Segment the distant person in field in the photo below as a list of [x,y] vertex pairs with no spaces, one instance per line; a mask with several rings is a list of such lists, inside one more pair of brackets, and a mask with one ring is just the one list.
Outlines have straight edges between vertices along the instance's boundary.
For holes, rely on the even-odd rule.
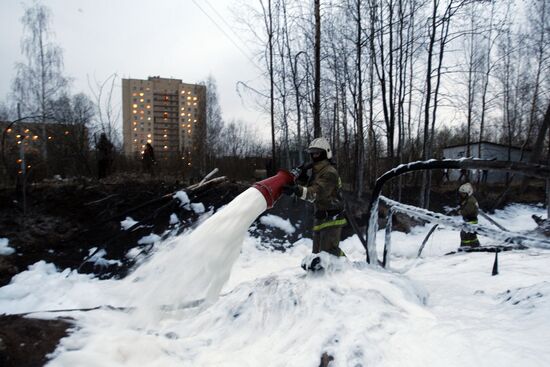
[[[303,175],[298,180],[299,184],[283,186],[283,192],[288,195],[294,195],[304,200],[312,202],[314,206],[313,247],[312,252],[316,254],[323,251],[336,256],[345,256],[339,245],[342,228],[347,224],[344,214],[344,202],[341,190],[341,179],[335,167],[331,161],[332,151],[327,140],[321,137],[312,141],[308,149],[311,159],[311,164],[302,168],[304,172],[311,168],[311,176]],[[312,270],[320,270],[315,267],[319,266],[320,258],[314,258],[308,268]]]
[[144,173],[148,173],[151,177],[154,177],[154,166],[156,165],[156,161],[153,146],[149,143],[147,143],[143,152],[142,157],[142,165],[143,171]]
[[[458,194],[459,192],[460,206],[459,211],[466,223],[471,224],[478,224],[478,216],[479,206],[477,201],[473,194],[474,193],[473,186],[469,183],[465,183],[459,187]],[[471,233],[463,230],[460,232],[461,246],[478,247],[480,244],[476,233]]]
[[[448,168],[444,168],[443,171],[442,183],[449,182],[450,182],[449,170]],[[444,160],[447,158],[445,157],[443,155],[442,160]]]
[[105,133],[101,133],[99,140],[96,144],[97,153],[98,171],[98,178],[101,179],[107,177],[111,170],[113,160],[113,156],[114,146],[107,137]]

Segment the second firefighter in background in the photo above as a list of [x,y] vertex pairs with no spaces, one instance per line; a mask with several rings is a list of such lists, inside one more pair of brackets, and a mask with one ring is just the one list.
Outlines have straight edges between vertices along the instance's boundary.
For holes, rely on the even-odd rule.
[[[469,183],[465,183],[459,187],[458,193],[459,193],[460,206],[459,211],[462,216],[464,221],[469,224],[478,224],[478,216],[479,206],[477,201],[473,194],[474,193],[473,186]],[[467,232],[463,230],[460,233],[460,237],[461,241],[460,246],[479,247],[480,243],[475,232]]]

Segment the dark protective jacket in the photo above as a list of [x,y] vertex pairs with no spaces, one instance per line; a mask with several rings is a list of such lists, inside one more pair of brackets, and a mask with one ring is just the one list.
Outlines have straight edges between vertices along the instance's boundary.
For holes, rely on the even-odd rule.
[[142,158],[143,162],[145,165],[149,165],[155,162],[156,161],[155,158],[154,151],[153,147],[149,144],[147,144],[144,150],[144,152]]
[[327,160],[322,160],[313,164],[312,175],[306,186],[300,186],[300,198],[314,203],[314,215],[315,217],[314,230],[319,230],[325,228],[345,225],[346,221],[343,214],[344,210],[344,203],[341,191],[341,181],[338,173],[335,167]]
[[98,142],[96,146],[97,150],[97,157],[99,161],[107,160],[111,160],[112,158],[114,147],[113,145],[106,136],[105,134],[101,134],[101,135]]
[[460,212],[465,222],[472,224],[477,224],[479,207],[478,203],[474,196],[470,196],[463,200],[460,204]]
[[[474,196],[470,196],[463,200],[460,204],[460,213],[466,223],[471,224],[478,224],[478,214],[479,208],[478,203]],[[476,233],[467,232],[462,230],[460,234],[461,246],[468,246],[475,247],[480,246],[479,240]]]

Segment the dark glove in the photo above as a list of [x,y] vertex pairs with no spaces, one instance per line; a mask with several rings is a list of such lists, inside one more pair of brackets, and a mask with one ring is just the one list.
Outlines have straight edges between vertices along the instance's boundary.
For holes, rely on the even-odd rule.
[[291,196],[295,195],[298,196],[301,194],[301,190],[299,186],[297,185],[284,185],[282,188],[282,192],[286,195]]

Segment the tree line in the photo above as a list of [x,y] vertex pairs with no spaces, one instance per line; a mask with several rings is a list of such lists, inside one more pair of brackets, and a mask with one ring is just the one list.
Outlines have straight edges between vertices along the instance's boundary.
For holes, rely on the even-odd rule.
[[[242,24],[257,50],[256,61],[265,70],[264,87],[260,90],[244,83],[240,87],[241,93],[254,97],[272,118],[272,152],[281,166],[292,166],[292,152],[300,152],[315,137],[323,135],[333,144],[340,172],[358,194],[371,185],[379,173],[398,164],[419,159],[441,158],[442,147],[449,144],[488,141],[530,149],[543,126],[544,114],[550,102],[550,4],[543,0],[516,1],[512,0],[475,1],[471,0],[334,0],[327,1],[259,0],[254,4],[243,4],[239,9]],[[422,176],[422,202],[429,201],[430,175]],[[475,155],[469,148],[467,155]]]
[[[120,120],[121,116],[120,101],[114,101],[120,76],[114,73],[102,81],[88,77],[89,92],[73,94],[71,90],[71,78],[65,74],[62,48],[55,42],[52,23],[52,14],[49,8],[38,1],[25,8],[21,22],[23,29],[21,48],[23,59],[15,65],[15,76],[11,85],[11,92],[6,102],[0,102],[0,121],[5,121],[1,131],[5,136],[2,142],[2,170],[7,178],[18,178],[21,173],[21,158],[16,139],[22,139],[20,143],[25,146],[27,177],[41,178],[59,174],[64,176],[77,175],[94,175],[96,170],[94,149],[103,133],[114,149],[112,161],[117,161],[118,169],[129,170],[140,170],[139,162],[133,162],[122,154]],[[193,175],[205,174],[206,170],[223,157],[265,156],[265,147],[257,132],[241,121],[224,122],[219,102],[216,81],[212,76],[199,83],[207,86],[208,96],[208,136],[205,140],[206,153]],[[56,124],[67,127],[62,141],[53,136],[51,126]],[[182,168],[182,163],[177,157],[164,163],[165,168]],[[27,129],[29,123],[39,122],[38,128]],[[14,121],[21,121],[8,128],[8,124]],[[29,130],[28,134],[19,131]]]
[[[305,160],[304,149],[313,138],[322,135],[331,141],[342,177],[359,196],[380,173],[398,164],[419,159],[440,158],[442,146],[487,140],[547,154],[548,132],[543,117],[549,102],[550,6],[545,0],[383,0],[334,0],[328,1],[258,0],[244,3],[238,9],[244,36],[256,50],[255,61],[265,77],[261,89],[239,82],[237,91],[270,116],[271,142],[264,142],[260,133],[241,121],[225,121],[219,103],[216,82],[211,76],[202,83],[207,86],[207,116],[206,153],[201,164],[205,170],[224,157],[271,156],[270,167],[292,167]],[[0,119],[9,120],[32,115],[34,121],[61,121],[85,127],[93,136],[104,132],[118,147],[120,110],[112,97],[118,76],[114,74],[102,81],[89,80],[91,95],[70,93],[71,80],[63,72],[62,50],[52,39],[51,14],[46,6],[36,3],[26,9],[22,21],[25,32],[21,43],[24,60],[17,64],[10,102],[0,104]],[[421,176],[422,201],[429,201],[430,175]],[[86,153],[83,144],[75,144],[71,154]]]

